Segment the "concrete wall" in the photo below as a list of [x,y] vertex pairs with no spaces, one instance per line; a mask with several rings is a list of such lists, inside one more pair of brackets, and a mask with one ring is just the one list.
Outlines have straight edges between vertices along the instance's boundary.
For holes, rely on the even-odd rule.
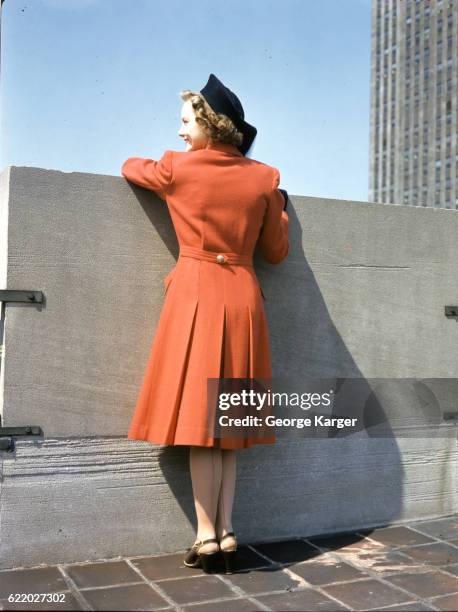
[[[2,307],[3,353],[0,373],[2,426],[40,425],[45,439],[17,439],[14,453],[1,453],[0,538],[0,568],[175,551],[193,541],[194,513],[186,447],[162,447],[125,439],[163,301],[163,280],[179,253],[166,205],[153,194],[116,177],[12,167],[1,174],[0,214],[3,240],[0,247],[0,278],[3,288],[43,290],[44,305],[8,303]],[[343,531],[456,512],[456,429],[440,422],[443,410],[456,410],[458,359],[458,321],[444,317],[444,306],[458,304],[455,263],[458,226],[458,211],[292,196],[289,207],[291,252],[286,262],[274,267],[255,257],[256,271],[264,291],[270,328],[274,375],[298,384],[307,377],[361,378],[369,385],[374,378],[427,378],[440,404],[439,419],[422,432],[419,421],[412,424],[413,437],[370,438],[365,432],[329,439],[281,439],[277,444],[239,452],[234,524],[241,542]],[[411,414],[410,401],[383,395],[381,409],[402,419]]]

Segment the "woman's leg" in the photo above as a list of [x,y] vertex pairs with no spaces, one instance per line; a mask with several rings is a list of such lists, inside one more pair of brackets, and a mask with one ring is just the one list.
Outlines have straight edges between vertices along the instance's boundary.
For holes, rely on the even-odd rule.
[[[230,450],[222,449],[222,479],[221,488],[219,494],[216,528],[219,539],[229,532],[233,531],[232,524],[232,514],[236,482],[236,450]],[[224,547],[227,548],[234,546],[234,538],[226,538],[224,542]]]
[[[190,467],[194,500],[196,511],[198,527],[197,532],[197,539],[202,541],[216,536],[215,526],[218,504],[218,495],[221,487],[222,469],[222,464],[221,449],[217,448],[192,446],[190,448]],[[216,551],[218,547],[216,543],[210,543],[201,547],[200,551],[204,553]]]

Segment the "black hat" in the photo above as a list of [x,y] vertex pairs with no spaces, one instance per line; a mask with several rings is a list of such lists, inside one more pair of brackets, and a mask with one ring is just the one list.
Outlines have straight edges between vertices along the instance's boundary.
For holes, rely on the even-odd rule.
[[214,112],[223,114],[230,118],[234,123],[236,127],[243,135],[243,142],[238,148],[244,156],[251,146],[257,133],[257,129],[244,120],[244,111],[241,103],[237,96],[220,81],[214,74],[210,74],[207,84],[200,92]]

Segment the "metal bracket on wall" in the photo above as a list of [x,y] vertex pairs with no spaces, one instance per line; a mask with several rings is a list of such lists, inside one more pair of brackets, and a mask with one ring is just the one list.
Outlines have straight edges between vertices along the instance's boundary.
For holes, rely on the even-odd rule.
[[445,316],[449,318],[457,317],[458,319],[458,306],[445,306]]
[[14,290],[2,289],[0,292],[0,302],[14,302],[39,303],[43,303],[43,295],[42,291],[26,290]]
[[453,423],[455,424],[455,428],[457,432],[457,441],[458,439],[458,431],[457,427],[458,423],[458,412],[456,411],[453,412],[449,411],[443,413],[443,420],[446,422]]
[[446,421],[458,421],[458,411],[451,412],[449,411],[443,413],[443,419]]
[[20,436],[35,437],[43,437],[43,430],[38,426],[26,426],[24,427],[0,427],[0,451],[4,451],[11,452],[14,450],[14,437]]

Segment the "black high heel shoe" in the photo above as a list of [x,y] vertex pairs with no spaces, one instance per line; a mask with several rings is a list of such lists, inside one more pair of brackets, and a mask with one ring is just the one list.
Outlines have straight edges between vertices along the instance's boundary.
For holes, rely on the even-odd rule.
[[216,568],[216,564],[220,553],[218,545],[218,550],[210,553],[206,553],[200,552],[200,548],[207,543],[214,543],[218,544],[218,540],[215,538],[211,538],[203,541],[197,541],[189,550],[184,560],[185,566],[196,568],[201,567],[205,573],[212,573]]
[[202,542],[198,540],[193,545],[191,548],[187,549],[187,553],[184,559],[184,565],[194,568],[201,567],[201,564],[198,552],[199,547],[202,545]]
[[235,548],[231,548],[226,550],[221,547],[221,543],[225,538],[230,537],[236,539],[234,532],[229,532],[223,536],[220,540],[220,549],[223,556],[224,561],[226,570],[226,574],[232,574],[236,569],[236,563],[235,563],[237,556],[237,542],[236,540]]

